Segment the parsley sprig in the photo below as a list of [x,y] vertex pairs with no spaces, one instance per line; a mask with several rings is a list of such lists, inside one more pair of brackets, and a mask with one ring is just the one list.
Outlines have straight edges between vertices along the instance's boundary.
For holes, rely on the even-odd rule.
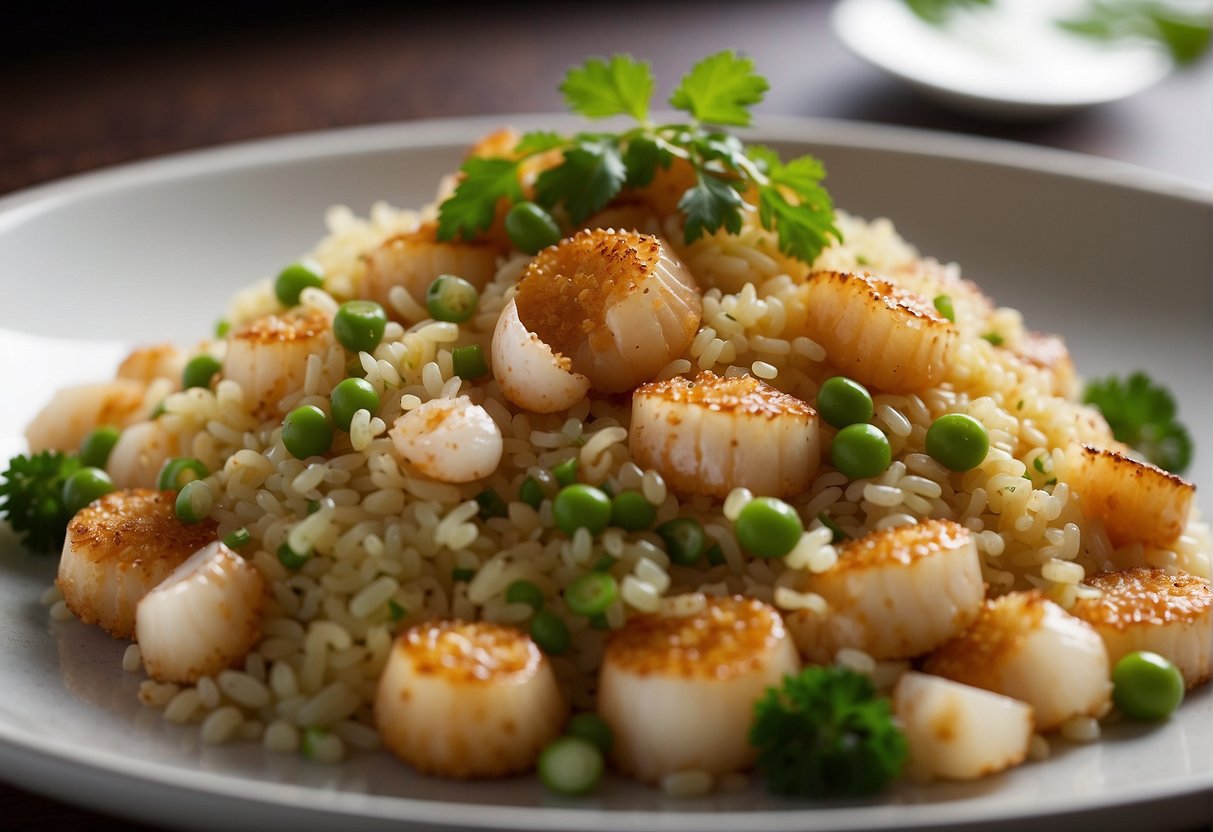
[[[561,162],[539,174],[533,200],[570,226],[580,223],[629,189],[650,185],[657,172],[682,159],[694,173],[694,182],[682,195],[676,207],[682,216],[686,244],[722,229],[734,234],[741,229],[746,211],[756,211],[762,227],[776,231],[780,250],[810,264],[832,239],[840,240],[830,196],[820,184],[826,173],[820,161],[807,156],[784,163],[770,148],[745,144],[723,128],[750,126],[752,107],[760,102],[769,87],[767,80],[755,72],[753,60],[724,50],[700,61],[684,76],[669,98],[670,106],[690,116],[685,123],[657,124],[649,112],[656,81],[648,64],[625,55],[590,59],[569,71],[559,87],[571,111],[591,119],[627,116],[638,125],[622,132],[581,132],[569,137],[541,130],[523,135],[510,158],[470,158],[461,166],[462,181],[439,209],[439,239],[474,238],[490,228],[501,200],[511,205],[524,200],[519,175],[522,164],[538,155],[560,150]],[[752,192],[756,205],[746,199]]]
[[52,553],[61,549],[72,514],[65,503],[62,492],[65,480],[83,466],[77,455],[53,451],[45,451],[28,456],[19,455],[10,459],[8,468],[0,477],[0,515],[5,515],[14,531],[20,535],[25,545],[35,553]]
[[860,796],[878,792],[900,773],[908,753],[907,741],[892,719],[889,700],[876,696],[871,682],[866,676],[841,667],[810,667],[795,675],[786,676],[780,689],[770,688],[756,704],[749,740],[758,750],[758,766],[762,769],[769,789],[775,793],[814,798]]
[[1155,382],[1139,370],[1125,380],[1112,376],[1090,382],[1084,391],[1084,401],[1097,407],[1106,419],[1116,439],[1137,449],[1152,463],[1173,473],[1180,474],[1191,464],[1192,440],[1186,428],[1177,418],[1177,407],[1173,396],[1167,388]]

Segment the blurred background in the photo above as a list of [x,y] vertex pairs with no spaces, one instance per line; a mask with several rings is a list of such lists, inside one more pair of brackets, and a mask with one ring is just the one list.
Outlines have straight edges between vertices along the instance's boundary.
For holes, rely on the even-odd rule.
[[[876,64],[901,49],[925,51],[908,37],[889,39],[889,4],[915,4],[921,27],[947,27],[950,16],[976,14],[993,0],[888,0],[858,8],[852,48],[845,47],[832,26],[833,4],[824,0],[772,0],[583,4],[549,2],[397,4],[296,1],[289,6],[258,0],[194,6],[195,15],[186,22],[172,3],[150,11],[100,3],[77,6],[7,0],[0,30],[0,194],[119,163],[233,142],[300,132],[406,120],[565,109],[556,85],[568,67],[591,55],[625,51],[652,62],[664,94],[696,60],[718,49],[735,48],[753,57],[772,88],[758,112],[901,125],[1056,147],[1130,163],[1198,188],[1213,189],[1213,62],[1207,54],[1171,71],[1137,94],[1089,108],[1055,109],[1032,118],[992,119],[972,112],[998,110],[1000,102],[968,100],[967,110],[943,105]],[[0,785],[0,828],[138,828],[94,815]],[[1032,41],[1008,40],[1021,57],[1033,53]],[[1068,79],[1063,67],[1047,67],[1057,85]],[[1102,9],[1121,3],[1147,8],[1140,0],[1107,0]],[[1092,25],[1114,29],[1115,15]],[[872,47],[865,61],[854,44]]]
[[[0,31],[0,194],[102,166],[178,151],[295,132],[403,120],[479,114],[563,110],[556,84],[566,68],[590,55],[625,51],[651,62],[665,91],[699,58],[720,48],[736,48],[752,56],[773,87],[758,111],[904,125],[974,134],[1070,149],[1130,162],[1200,185],[1213,188],[1213,60],[1199,59],[1128,99],[1030,121],[991,120],[945,108],[855,55],[832,33],[830,1],[774,0],[588,4],[521,2],[486,4],[338,4],[301,0],[285,7],[263,0],[209,4],[185,22],[174,4],[125,12],[110,3],[57,8],[55,3],[9,0]],[[889,31],[885,3],[858,3],[862,44]],[[905,0],[927,13],[977,14],[994,0]],[[899,35],[878,57],[902,48],[927,52]],[[1020,40],[1020,51],[1031,55],[1032,45]],[[1110,0],[1141,8],[1140,0]],[[1052,81],[1067,80],[1060,67]]]

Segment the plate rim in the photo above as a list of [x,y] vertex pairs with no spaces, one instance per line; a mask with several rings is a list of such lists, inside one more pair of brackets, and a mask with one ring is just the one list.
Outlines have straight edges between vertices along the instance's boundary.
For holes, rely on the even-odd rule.
[[[238,780],[234,775],[162,767],[100,749],[79,749],[64,740],[39,736],[35,731],[0,722],[0,773],[11,779],[22,755],[32,755],[42,762],[144,788],[159,786],[253,803],[268,809],[288,803],[329,817],[487,828],[595,830],[622,827],[675,829],[690,823],[705,830],[733,830],[741,823],[756,832],[801,828],[825,822],[838,829],[870,829],[882,823],[871,816],[883,809],[903,829],[1075,815],[1150,801],[1170,801],[1213,792],[1213,772],[1192,774],[1141,790],[1037,801],[1018,810],[1006,809],[996,819],[973,809],[970,801],[879,804],[875,806],[771,809],[760,811],[621,810],[469,804],[353,792],[321,791],[284,783]],[[135,161],[37,185],[0,197],[0,234],[32,217],[72,202],[157,182],[179,181],[243,169],[297,163],[331,157],[465,144],[481,132],[509,123],[520,127],[585,124],[571,117],[534,113],[419,120],[309,132],[219,145]],[[1135,190],[1188,203],[1213,215],[1213,190],[1129,163],[1061,150],[914,128],[764,114],[745,135],[767,141],[839,145],[868,151],[972,162]],[[26,782],[19,775],[12,779],[41,792],[40,786]],[[921,817],[910,817],[911,807],[926,808]]]

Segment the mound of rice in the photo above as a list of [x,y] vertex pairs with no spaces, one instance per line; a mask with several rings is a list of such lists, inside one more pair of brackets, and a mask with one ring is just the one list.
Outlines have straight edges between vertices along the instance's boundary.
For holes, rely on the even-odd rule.
[[[627,397],[585,399],[565,413],[544,416],[519,411],[491,380],[469,383],[452,375],[452,348],[479,343],[488,355],[493,325],[530,259],[519,254],[501,262],[473,317],[464,324],[434,322],[402,288],[391,295],[397,316],[414,325],[389,324],[383,343],[358,361],[384,403],[375,418],[356,420],[323,461],[306,464],[284,450],[278,421],[261,422],[252,414],[239,385],[229,380],[167,396],[163,422],[210,471],[221,535],[244,526],[253,540],[243,551],[271,584],[262,643],[243,665],[187,687],[144,681],[139,696],[173,722],[200,722],[203,741],[253,740],[278,753],[297,750],[308,732],[309,755],[335,761],[352,748],[376,747],[369,706],[396,629],[436,616],[523,624],[532,610],[503,597],[516,578],[535,582],[572,633],[572,649],[552,661],[575,709],[593,708],[594,680],[608,632],[567,611],[559,591],[608,555],[622,595],[604,616],[609,628],[619,628],[630,614],[673,607],[682,593],[747,594],[790,610],[821,601],[794,590],[802,570],[827,570],[836,558],[830,532],[815,519],[823,512],[851,536],[928,517],[952,518],[974,531],[990,594],[1037,586],[1065,606],[1090,590],[1079,585],[1086,575],[1117,563],[1165,566],[1210,575],[1209,527],[1194,516],[1172,550],[1133,547],[1115,553],[1100,523],[1083,517],[1080,496],[1056,476],[1070,440],[1110,441],[1104,421],[1057,389],[1057,377],[1016,356],[1014,347],[1029,337],[1017,312],[995,307],[960,275],[959,267],[919,256],[886,219],[869,222],[839,214],[845,241],[823,252],[814,268],[884,273],[928,298],[949,293],[961,338],[949,382],[919,395],[877,395],[875,422],[890,438],[894,462],[880,477],[852,482],[825,463],[810,490],[790,500],[814,529],[785,560],[750,559],[738,546],[731,524],[745,495],[718,500],[674,494],[656,471],[640,469],[629,457]],[[739,235],[706,237],[689,246],[673,245],[705,290],[703,323],[687,352],[663,370],[664,377],[710,369],[721,375],[752,374],[810,402],[831,371],[823,346],[796,332],[805,315],[807,266],[780,255],[772,233],[750,226]],[[516,498],[524,478],[534,477],[549,497],[558,489],[551,468],[577,458],[581,481],[640,491],[658,508],[658,522],[681,516],[697,517],[724,554],[722,565],[672,566],[657,534],[609,529],[594,539],[584,528],[569,538],[554,528],[550,499],[537,510]],[[502,464],[488,480],[460,486],[432,481],[403,468],[385,433],[399,415],[431,399],[460,393],[485,407],[505,436]],[[326,216],[330,232],[310,254],[326,271],[326,288],[305,290],[303,305],[332,315],[339,299],[357,296],[366,253],[393,235],[414,230],[433,215],[376,204],[366,220],[339,206]],[[968,412],[989,428],[991,451],[979,468],[954,474],[925,454],[925,432],[935,417]],[[347,375],[348,353],[337,346],[309,358],[304,386],[289,396],[283,408],[312,403],[327,412],[329,390]],[[235,325],[279,309],[268,281],[237,296],[229,317]],[[507,517],[481,519],[474,497],[488,486],[508,501]],[[314,554],[298,572],[285,569],[275,554],[282,542]],[[673,219],[652,231],[678,242],[682,232]],[[870,660],[846,650],[839,660],[872,671]],[[131,646],[123,666],[139,669],[138,646]],[[989,343],[992,330],[1005,347]]]

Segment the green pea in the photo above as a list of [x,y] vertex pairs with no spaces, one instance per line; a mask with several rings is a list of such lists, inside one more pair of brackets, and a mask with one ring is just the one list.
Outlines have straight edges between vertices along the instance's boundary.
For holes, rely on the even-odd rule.
[[611,501],[611,524],[627,531],[639,531],[647,529],[654,523],[658,509],[650,503],[640,491],[630,490],[614,496]]
[[771,497],[756,497],[743,507],[735,522],[735,530],[738,541],[745,550],[756,556],[766,558],[778,558],[786,556],[798,543],[804,530],[803,523],[798,513],[784,501]]
[[372,352],[383,338],[387,320],[386,314],[381,304],[368,300],[350,300],[340,306],[333,319],[333,332],[338,342],[345,348],[354,352]]
[[298,552],[291,547],[288,542],[283,542],[279,547],[277,551],[277,557],[284,567],[291,570],[297,570],[306,564],[310,558],[311,552]]
[[891,462],[891,449],[886,435],[873,425],[865,423],[850,425],[841,429],[834,438],[831,449],[831,460],[834,467],[852,480],[874,477],[887,469]]
[[223,544],[232,549],[238,549],[248,544],[251,540],[251,534],[247,529],[242,527],[234,530],[224,537]]
[[304,405],[293,410],[285,417],[281,433],[282,442],[286,448],[294,457],[301,459],[326,453],[331,446],[333,439],[333,430],[325,413],[314,405]]
[[308,759],[314,759],[320,752],[320,745],[329,735],[329,731],[323,728],[316,726],[308,726],[303,732],[300,742],[300,750],[304,757]]
[[118,428],[112,425],[104,425],[96,429],[87,435],[82,442],[79,449],[79,455],[81,463],[84,467],[104,468],[112,450],[121,435]]
[[565,603],[572,612],[579,615],[590,616],[603,613],[614,603],[618,596],[619,586],[614,577],[608,573],[595,571],[584,574],[568,586],[564,591]]
[[311,287],[321,288],[324,284],[324,279],[320,268],[317,264],[310,262],[296,262],[283,269],[276,278],[274,287],[277,298],[284,307],[290,308],[299,304],[302,291],[306,288]]
[[928,454],[943,465],[954,471],[967,471],[981,464],[986,458],[989,448],[989,436],[985,427],[976,419],[966,414],[955,413],[942,416],[935,420],[928,429],[925,443]]
[[817,398],[817,408],[823,420],[835,428],[843,428],[849,425],[871,421],[874,411],[873,401],[869,392],[863,385],[847,377],[835,376],[826,380],[819,390]]
[[611,516],[611,500],[599,489],[585,484],[576,483],[563,487],[553,500],[553,516],[556,526],[567,535],[572,536],[578,528],[587,528],[593,536],[601,533],[609,524]]
[[665,544],[667,552],[672,562],[681,565],[694,565],[707,550],[707,537],[701,523],[694,518],[677,518],[658,525],[655,531]]
[[980,337],[987,341],[992,345],[997,347],[1003,345],[1005,339],[1001,334],[995,331],[990,331],[982,334]]
[[504,222],[505,229],[515,247],[527,254],[536,254],[542,249],[558,243],[561,238],[560,228],[549,214],[533,202],[519,202],[512,207],[506,215]]
[[228,320],[224,319],[220,319],[215,323],[214,332],[216,339],[222,339],[226,337],[231,330],[232,326]]
[[462,278],[454,275],[444,274],[436,278],[429,286],[426,293],[426,307],[431,316],[434,320],[460,323],[466,321],[474,314],[478,305],[479,294],[474,285]]
[[363,378],[345,378],[332,389],[330,396],[330,408],[333,422],[341,431],[349,432],[354,414],[360,410],[367,410],[372,416],[376,414],[380,405],[380,398],[374,387]]
[[545,746],[537,761],[537,773],[545,788],[556,794],[570,796],[584,795],[594,790],[600,781],[605,766],[603,752],[592,741],[576,736],[563,736]]
[[578,462],[577,457],[572,457],[559,463],[552,468],[552,473],[560,486],[567,486],[577,482]]
[[65,508],[73,515],[94,501],[114,490],[114,485],[108,474],[102,469],[95,467],[85,467],[76,471],[64,481],[61,496]]
[[506,591],[505,600],[509,603],[521,603],[526,604],[536,611],[542,610],[545,603],[545,597],[543,591],[531,581],[523,579],[517,579],[510,583]]
[[187,482],[207,477],[209,472],[202,462],[194,458],[170,458],[162,465],[157,478],[157,489],[162,490],[168,490],[177,491]]
[[484,518],[502,518],[508,516],[508,507],[504,500],[500,497],[494,489],[488,488],[475,497],[479,507],[479,517]]
[[213,494],[210,488],[204,481],[194,480],[185,484],[178,493],[175,503],[175,512],[177,517],[185,523],[197,523],[209,516],[213,503]]
[[1159,654],[1147,651],[1136,651],[1125,655],[1116,663],[1112,675],[1114,704],[1127,716],[1134,720],[1151,721],[1165,718],[1178,707],[1184,697],[1185,685],[1182,675],[1175,664]]
[[209,388],[212,379],[222,368],[221,363],[211,355],[203,354],[194,357],[186,364],[183,373],[183,385],[184,389],[197,388]]
[[454,374],[460,378],[469,380],[481,378],[489,373],[483,349],[480,345],[469,345],[452,349],[451,354]]
[[544,495],[541,487],[535,478],[527,476],[519,487],[519,500],[537,510],[544,499]]
[[533,617],[530,628],[530,636],[542,650],[549,655],[560,655],[568,649],[571,640],[569,631],[563,620],[549,610],[538,610]]
[[952,322],[955,322],[955,314],[953,302],[950,296],[946,294],[939,294],[933,299],[933,303],[936,309],[943,317]]
[[613,745],[613,731],[608,723],[595,713],[586,712],[573,715],[566,725],[565,732],[567,736],[579,737],[588,741],[597,747],[604,755],[609,753]]

